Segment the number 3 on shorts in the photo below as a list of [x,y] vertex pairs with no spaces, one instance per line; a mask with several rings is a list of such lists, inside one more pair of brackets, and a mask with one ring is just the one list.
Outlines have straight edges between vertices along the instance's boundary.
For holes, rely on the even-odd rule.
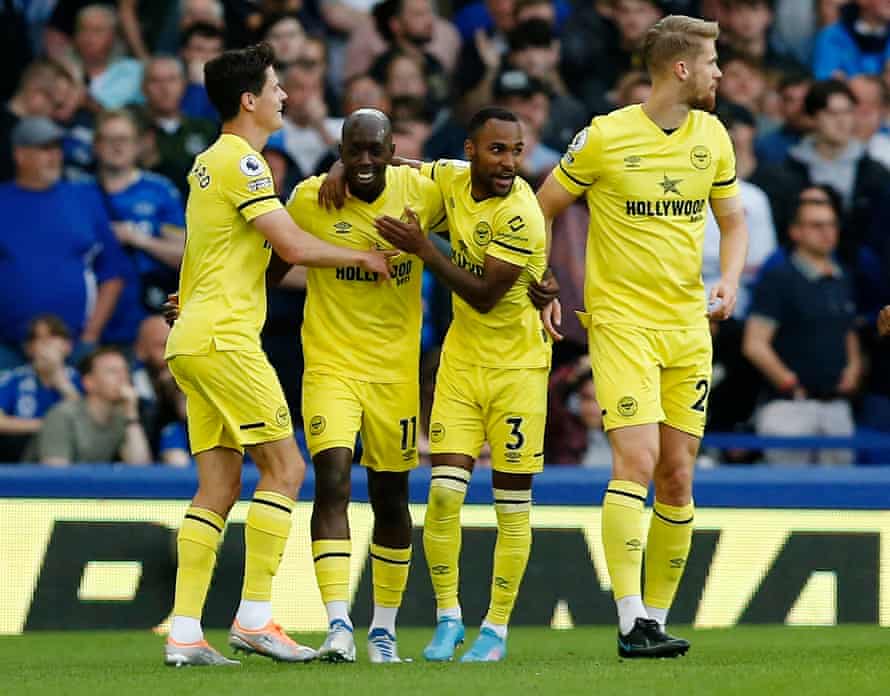
[[522,448],[525,442],[525,437],[521,431],[520,431],[523,421],[522,417],[509,417],[504,420],[511,428],[510,434],[508,435],[516,439],[512,442],[506,443],[505,448],[512,451],[518,450]]

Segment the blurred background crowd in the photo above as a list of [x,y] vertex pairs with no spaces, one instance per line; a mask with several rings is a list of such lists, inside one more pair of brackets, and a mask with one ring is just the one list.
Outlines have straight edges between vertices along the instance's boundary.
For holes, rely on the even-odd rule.
[[[184,203],[192,158],[214,141],[220,125],[202,84],[204,63],[226,49],[265,40],[273,46],[287,100],[284,125],[263,151],[283,198],[301,178],[326,171],[336,158],[342,117],[359,107],[375,107],[391,115],[397,155],[415,158],[462,157],[467,118],[482,105],[497,104],[517,112],[525,126],[523,176],[535,186],[551,170],[572,138],[593,116],[645,100],[650,86],[639,53],[648,26],[667,14],[686,14],[719,21],[721,79],[717,114],[733,138],[751,242],[735,318],[712,327],[716,355],[709,410],[709,431],[784,436],[844,436],[890,430],[890,365],[873,329],[876,312],[890,300],[890,0],[257,0],[1,0],[0,8],[0,293],[0,462],[34,461],[57,466],[87,461],[189,466],[183,401],[162,358],[168,328],[158,312],[168,292],[175,291],[184,238]],[[551,465],[609,466],[609,456],[582,331],[571,311],[564,311],[566,340],[555,347],[546,460]],[[300,423],[301,348],[299,340],[304,290],[271,288],[263,342],[285,389],[296,423]],[[551,264],[563,288],[563,307],[581,308],[588,211],[581,199],[555,223]],[[448,293],[430,276],[424,279],[422,399],[428,417],[440,344],[450,317]],[[735,447],[705,454],[724,463],[843,464],[872,462],[882,456],[845,449],[784,450]],[[709,218],[702,267],[706,286],[719,276],[719,231]]]

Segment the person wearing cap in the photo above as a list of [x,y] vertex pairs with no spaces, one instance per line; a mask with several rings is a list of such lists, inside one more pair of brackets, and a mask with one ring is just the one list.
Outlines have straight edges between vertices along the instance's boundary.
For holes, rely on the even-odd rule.
[[25,338],[28,322],[39,313],[57,314],[71,330],[78,346],[74,353],[82,352],[97,342],[117,303],[123,284],[121,269],[123,260],[121,248],[111,229],[98,187],[91,183],[76,184],[62,180],[62,129],[46,117],[28,117],[18,122],[11,135],[16,169],[15,180],[0,185],[0,209],[5,210],[4,233],[0,237],[0,291],[6,299],[0,319],[0,370],[25,363],[19,348]]

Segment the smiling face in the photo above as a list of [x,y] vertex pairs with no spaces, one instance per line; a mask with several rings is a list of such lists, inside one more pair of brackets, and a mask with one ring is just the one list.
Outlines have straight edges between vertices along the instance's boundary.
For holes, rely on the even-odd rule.
[[471,164],[471,173],[474,198],[485,198],[494,196],[505,197],[510,193],[516,175],[522,162],[524,146],[521,123],[491,118],[478,130],[473,138],[467,140],[465,144],[465,153]]
[[351,114],[344,125],[340,154],[344,167],[346,181],[352,194],[365,201],[371,201],[377,198],[385,187],[387,167],[391,161],[394,151],[391,126],[388,118],[380,111],[369,109],[361,109]]
[[282,115],[287,98],[287,94],[281,87],[276,73],[273,67],[269,66],[266,70],[266,79],[260,94],[254,96],[254,113],[258,124],[271,133],[280,129],[284,123]]

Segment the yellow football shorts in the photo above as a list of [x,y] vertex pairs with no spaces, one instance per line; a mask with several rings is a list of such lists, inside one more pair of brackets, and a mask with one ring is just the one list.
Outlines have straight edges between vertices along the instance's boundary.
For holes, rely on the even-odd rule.
[[627,426],[662,422],[674,428],[698,437],[704,433],[712,363],[712,344],[709,329],[655,330],[625,325],[601,324],[589,328],[590,356],[597,399],[603,412],[604,430]]
[[437,375],[429,435],[432,454],[464,454],[476,459],[485,441],[490,444],[493,469],[507,473],[537,473],[543,470],[543,446],[547,404],[548,368],[508,369],[477,366],[449,359],[447,354],[443,354]]
[[404,472],[414,468],[418,465],[417,434],[419,406],[419,386],[417,381],[402,383],[372,383],[320,373],[305,373],[303,380],[302,405],[306,440],[311,455],[336,447],[354,448],[357,434],[361,434],[363,450],[361,465],[376,471]]
[[280,440],[293,436],[290,413],[276,373],[263,352],[221,351],[211,348],[211,353],[204,355],[176,355],[168,361],[169,368],[180,388],[186,396],[188,429],[191,452],[195,454],[217,447],[225,447],[243,452],[245,446]]

